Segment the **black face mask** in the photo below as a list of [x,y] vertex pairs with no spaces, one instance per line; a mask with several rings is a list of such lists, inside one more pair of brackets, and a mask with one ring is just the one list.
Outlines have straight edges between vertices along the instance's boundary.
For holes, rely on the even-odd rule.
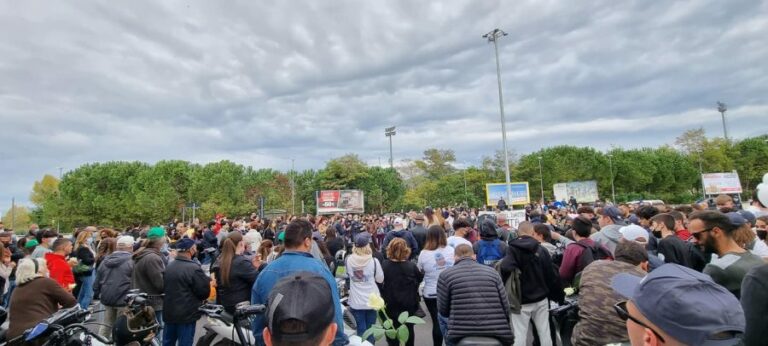
[[661,238],[662,236],[662,235],[661,231],[654,231],[656,230],[652,231],[653,236],[657,238]]
[[759,229],[755,232],[757,232],[758,239],[765,240],[767,235],[768,235],[768,230],[759,230]]

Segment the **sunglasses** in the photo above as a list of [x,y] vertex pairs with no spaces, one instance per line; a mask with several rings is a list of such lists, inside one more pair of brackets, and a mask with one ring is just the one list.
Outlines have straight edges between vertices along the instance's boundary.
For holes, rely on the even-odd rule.
[[696,240],[700,240],[702,234],[708,232],[712,231],[714,227],[710,228],[703,230],[699,232],[691,233],[691,234]]
[[648,326],[644,323],[635,318],[630,315],[626,307],[627,301],[621,301],[614,305],[614,308],[617,314],[625,323],[628,319],[641,326],[652,331],[662,342],[665,342],[664,338],[657,332],[652,328]]

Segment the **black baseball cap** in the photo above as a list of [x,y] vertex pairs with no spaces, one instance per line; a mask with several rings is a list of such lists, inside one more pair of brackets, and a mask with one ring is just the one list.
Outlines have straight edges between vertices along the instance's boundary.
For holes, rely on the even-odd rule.
[[[298,272],[285,277],[276,283],[270,294],[267,305],[267,325],[274,341],[304,341],[314,338],[327,329],[330,323],[334,322],[335,309],[330,285],[322,276],[309,272]],[[296,330],[288,331],[281,329],[285,321],[293,321]]]

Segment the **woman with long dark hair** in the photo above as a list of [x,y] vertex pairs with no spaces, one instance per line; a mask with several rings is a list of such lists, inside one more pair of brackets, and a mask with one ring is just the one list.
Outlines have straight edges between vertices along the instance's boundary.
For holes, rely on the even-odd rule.
[[221,254],[214,265],[212,266],[211,271],[216,278],[217,303],[223,306],[226,312],[234,314],[235,308],[238,303],[245,301],[250,301],[251,289],[258,275],[258,270],[262,263],[260,255],[254,256],[253,260],[248,260],[243,254],[246,245],[240,232],[231,232],[222,243]]

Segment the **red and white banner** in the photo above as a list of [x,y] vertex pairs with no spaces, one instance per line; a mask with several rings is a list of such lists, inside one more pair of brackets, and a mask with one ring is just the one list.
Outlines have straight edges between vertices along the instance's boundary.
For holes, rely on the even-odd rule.
[[352,213],[364,213],[364,195],[362,190],[324,190],[316,192],[316,196],[317,214]]

